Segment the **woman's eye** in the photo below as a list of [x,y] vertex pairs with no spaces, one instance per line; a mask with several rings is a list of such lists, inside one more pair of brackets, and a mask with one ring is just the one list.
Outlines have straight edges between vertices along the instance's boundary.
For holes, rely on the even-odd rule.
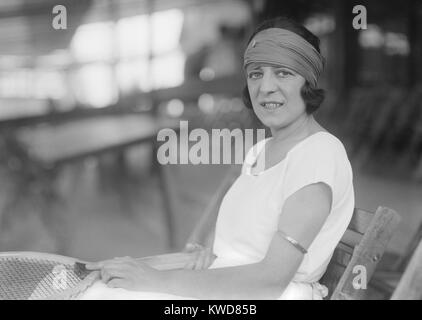
[[282,77],[292,76],[293,74],[293,73],[287,70],[279,70],[277,71],[277,75],[278,75]]
[[257,79],[261,77],[262,76],[260,72],[250,72],[248,75],[249,78],[252,79]]

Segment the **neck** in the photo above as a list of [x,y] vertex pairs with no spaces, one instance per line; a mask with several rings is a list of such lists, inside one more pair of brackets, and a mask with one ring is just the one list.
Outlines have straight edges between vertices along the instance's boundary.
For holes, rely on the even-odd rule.
[[303,138],[307,136],[309,129],[308,131],[310,125],[314,119],[312,115],[304,114],[304,115],[288,126],[281,128],[270,128],[274,141],[281,141],[294,140],[297,138]]

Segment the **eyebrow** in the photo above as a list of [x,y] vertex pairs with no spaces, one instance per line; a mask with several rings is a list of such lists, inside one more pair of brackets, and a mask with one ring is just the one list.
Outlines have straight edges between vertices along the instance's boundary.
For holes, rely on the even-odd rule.
[[249,67],[248,65],[246,69],[247,71],[260,70],[262,69],[262,65],[258,64],[255,64],[253,63],[249,65]]
[[296,74],[296,72],[292,69],[288,67],[280,65],[270,64],[266,64],[264,65],[256,63],[251,63],[246,69],[247,72],[255,71],[259,70],[262,71],[262,67],[265,66],[269,66],[274,68],[275,69],[286,69],[290,71],[291,72]]

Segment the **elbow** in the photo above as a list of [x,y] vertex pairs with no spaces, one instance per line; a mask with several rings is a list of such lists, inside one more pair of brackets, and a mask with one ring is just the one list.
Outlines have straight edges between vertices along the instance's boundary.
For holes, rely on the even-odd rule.
[[265,277],[265,282],[271,285],[276,285],[281,286],[279,285],[287,286],[293,278],[295,273],[296,273],[296,269],[291,268],[286,264],[275,263],[268,261],[264,258],[260,263],[261,273]]
[[280,298],[286,287],[285,285],[272,281],[264,284],[263,283],[262,289],[262,293],[263,293],[262,297],[258,297],[261,299],[274,300]]
[[287,272],[281,268],[274,268],[274,266],[270,266],[265,263],[265,261],[260,262],[261,268],[261,273],[262,277],[260,279],[266,293],[267,293],[268,299],[275,299],[279,298],[292,279],[294,275]]

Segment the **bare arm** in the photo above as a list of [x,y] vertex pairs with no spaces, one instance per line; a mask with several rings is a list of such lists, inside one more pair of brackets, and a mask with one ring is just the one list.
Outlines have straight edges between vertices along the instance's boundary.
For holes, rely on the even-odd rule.
[[[87,269],[101,269],[102,281],[111,287],[120,287],[132,290],[155,291],[203,299],[274,299],[281,295],[293,278],[303,259],[303,253],[286,240],[280,233],[276,232],[265,256],[261,261],[252,264],[214,269],[198,270],[187,270],[159,271],[130,258],[117,259],[87,265]],[[302,188],[287,199],[279,219],[278,229],[296,240],[305,248],[309,247],[321,229],[331,209],[331,189],[325,183],[316,183]]]
[[[303,259],[303,254],[283,238],[280,234],[276,233],[272,240],[268,251],[264,259],[257,263],[241,266],[194,271],[181,270],[164,272],[164,280],[165,288],[161,288],[164,292],[185,296],[191,296],[203,299],[271,299],[279,297],[292,279]],[[331,190],[326,184],[318,183],[304,187],[287,199],[279,220],[279,229],[295,239],[304,247],[308,248],[322,227],[331,209]]]

